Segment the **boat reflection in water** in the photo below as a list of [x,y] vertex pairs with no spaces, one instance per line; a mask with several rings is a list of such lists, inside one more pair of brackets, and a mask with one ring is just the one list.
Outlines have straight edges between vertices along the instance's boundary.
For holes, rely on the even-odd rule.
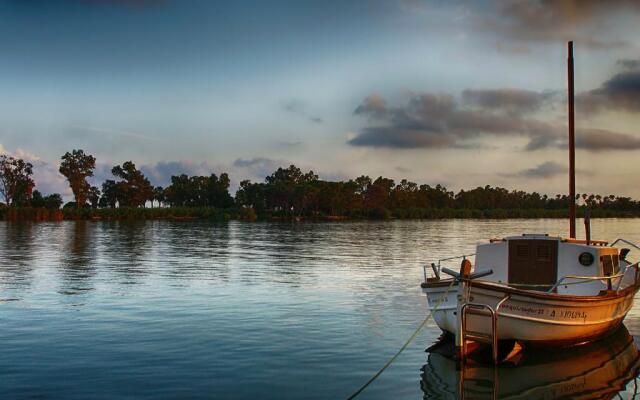
[[429,354],[427,364],[423,366],[421,385],[425,399],[514,399],[606,399],[618,397],[620,391],[625,389],[635,397],[638,389],[636,379],[640,365],[640,356],[636,342],[623,325],[611,335],[591,344],[550,351],[535,349],[512,352],[504,363],[493,367],[490,356],[477,354],[474,360],[473,354],[463,365],[447,356],[446,344],[434,346]]

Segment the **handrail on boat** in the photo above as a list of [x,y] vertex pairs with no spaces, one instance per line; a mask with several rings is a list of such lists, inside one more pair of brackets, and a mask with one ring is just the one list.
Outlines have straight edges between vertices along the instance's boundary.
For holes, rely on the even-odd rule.
[[437,261],[439,265],[442,261],[447,261],[456,259],[461,258],[465,259],[463,258],[474,256],[477,254],[475,253],[471,253],[473,254],[464,254],[456,256],[440,259]]
[[[460,310],[461,316],[462,353],[463,362],[466,358],[467,352],[466,348],[467,336],[478,337],[479,332],[475,332],[467,330],[467,320],[468,310],[487,310],[491,318],[491,329],[492,357],[494,365],[498,364],[498,349],[499,341],[498,324],[499,310],[502,305],[503,304],[510,299],[511,295],[509,293],[496,304],[495,308],[482,303],[465,302]],[[482,338],[487,338],[483,334]]]
[[[635,262],[637,263],[630,264],[625,267],[623,273],[626,274],[626,273],[629,268],[634,268],[636,269],[634,277],[634,285],[636,285],[638,280],[638,276],[640,271],[640,262]],[[616,291],[620,289],[619,288],[622,282],[622,278],[618,283]]]
[[[431,263],[430,266],[432,269],[436,278],[439,280],[440,278],[441,266],[441,262],[446,261],[454,260],[460,258],[465,259],[468,257],[476,256],[476,252],[471,254],[465,254],[444,258],[437,260],[437,264],[435,263]],[[424,278],[425,284],[427,281],[427,267],[426,263],[423,267]]]
[[618,242],[621,242],[631,246],[638,250],[640,250],[640,246],[637,245],[627,240],[622,238],[618,238],[610,245],[611,247],[615,246]]
[[584,244],[596,246],[607,246],[608,242],[607,241],[597,240],[587,240],[572,238],[566,238],[562,240],[562,241],[566,243],[577,244]]
[[[598,276],[592,277],[588,276],[566,275],[559,279],[547,292],[552,292],[560,286],[565,279],[580,279],[580,282],[573,282],[567,283],[564,285],[573,284],[579,284],[586,283],[591,281],[600,280],[606,280],[610,283],[612,279],[622,278],[625,274],[624,272],[614,275],[602,276]],[[637,266],[637,262],[636,264],[628,266],[627,268],[634,266]],[[620,282],[623,280],[621,279],[617,287],[619,290]]]

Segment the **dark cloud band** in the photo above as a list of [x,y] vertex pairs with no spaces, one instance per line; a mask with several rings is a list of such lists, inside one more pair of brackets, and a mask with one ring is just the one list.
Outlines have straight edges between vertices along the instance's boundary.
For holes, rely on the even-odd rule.
[[[566,126],[541,120],[540,111],[544,107],[557,105],[561,96],[554,93],[543,93],[514,89],[467,90],[462,93],[462,103],[457,102],[453,96],[445,94],[425,93],[412,95],[403,106],[392,107],[379,95],[368,96],[355,110],[354,114],[367,117],[369,125],[360,130],[359,134],[347,142],[351,145],[395,149],[413,149],[474,148],[478,146],[477,139],[492,137],[496,138],[521,137],[529,140],[524,150],[533,151],[549,148],[567,148]],[[577,131],[577,147],[591,151],[618,150],[640,150],[640,138],[630,134],[590,128]],[[621,110],[640,111],[640,80],[628,84],[617,82],[615,77],[602,86],[608,90],[606,96],[604,89],[596,90],[598,96],[604,96],[600,101],[608,101],[607,106],[617,105]],[[638,96],[629,95],[638,89]],[[582,96],[593,96],[592,92]]]

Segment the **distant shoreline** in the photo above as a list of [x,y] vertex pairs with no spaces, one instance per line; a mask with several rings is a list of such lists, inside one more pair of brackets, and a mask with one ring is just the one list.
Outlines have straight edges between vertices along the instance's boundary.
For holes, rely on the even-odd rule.
[[[258,216],[252,209],[242,208],[231,208],[223,209],[204,207],[123,208],[116,208],[94,209],[90,208],[80,209],[54,209],[23,207],[19,208],[0,208],[0,220],[9,221],[52,221],[75,220],[110,221],[135,220],[155,220],[196,221],[205,220],[222,222],[232,220],[255,221],[328,221],[393,220],[427,220],[450,219],[538,219],[542,218],[555,219],[568,218],[568,211],[555,209],[461,209],[445,208],[400,210],[393,213],[385,213],[382,218],[363,215],[310,215],[305,216],[289,215],[282,213],[270,213]],[[599,209],[590,210],[591,218],[640,218],[640,212]],[[580,206],[578,216],[583,216],[584,208]]]

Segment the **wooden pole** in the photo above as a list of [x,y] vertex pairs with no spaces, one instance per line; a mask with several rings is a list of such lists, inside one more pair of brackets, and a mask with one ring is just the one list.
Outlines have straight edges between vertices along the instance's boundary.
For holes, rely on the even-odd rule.
[[585,229],[585,233],[586,245],[590,245],[591,238],[590,219],[590,210],[587,206],[585,209],[584,221]]
[[575,192],[575,143],[574,120],[574,77],[573,54],[573,41],[568,41],[568,48],[568,118],[569,150],[569,207],[570,229],[570,238],[576,238],[576,215]]

